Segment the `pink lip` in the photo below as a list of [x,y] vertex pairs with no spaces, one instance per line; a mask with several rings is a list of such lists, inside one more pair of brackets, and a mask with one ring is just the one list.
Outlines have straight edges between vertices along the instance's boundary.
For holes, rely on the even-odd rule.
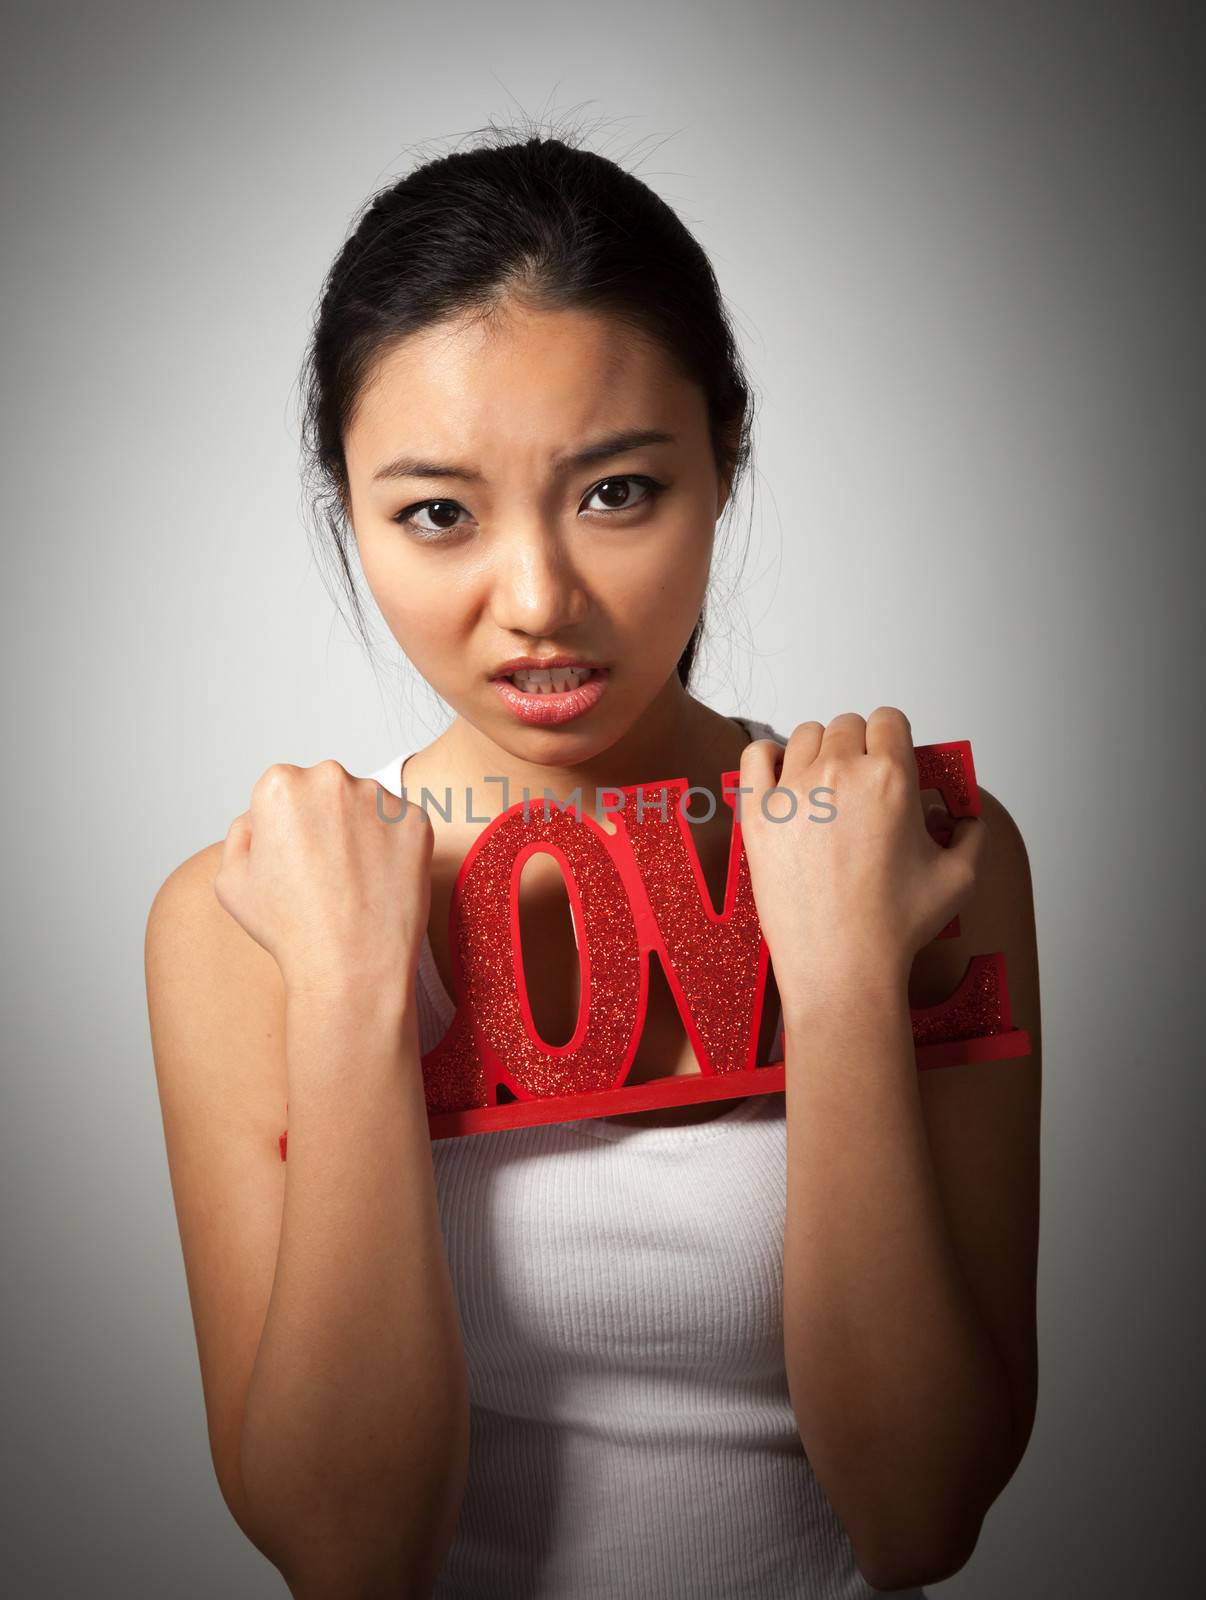
[[529,694],[519,689],[506,678],[492,679],[491,685],[505,705],[524,722],[536,725],[550,725],[564,723],[579,717],[596,705],[606,689],[610,674],[608,668],[594,668],[591,677],[577,687],[558,693]]

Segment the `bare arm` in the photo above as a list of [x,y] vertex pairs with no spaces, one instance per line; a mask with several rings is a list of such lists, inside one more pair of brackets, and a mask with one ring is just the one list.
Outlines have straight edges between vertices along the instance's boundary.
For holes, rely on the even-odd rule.
[[[837,820],[800,815],[789,828],[770,824],[755,811],[748,844],[754,888],[784,1007],[787,1092],[787,1211],[784,1240],[784,1340],[788,1383],[800,1433],[819,1480],[850,1536],[863,1575],[878,1589],[941,1581],[968,1561],[987,1512],[1017,1467],[1033,1422],[1037,1389],[1036,1276],[1040,1079],[1037,959],[1033,909],[1024,845],[1004,809],[981,789],[983,815],[956,820],[945,850],[929,832],[908,719],[895,707],[877,707],[866,721],[855,713],[798,725],[787,744],[756,740],[743,753],[742,780],[756,794],[778,784],[803,797],[818,788],[836,798]],[[961,977],[970,952],[1005,952],[1016,1025],[1031,1035],[1031,1057],[918,1071],[908,1007],[944,999]],[[963,939],[936,939],[957,911]]]
[[[200,1357],[211,1449],[222,1494],[244,1533],[281,1571],[295,1597],[428,1595],[455,1528],[468,1460],[468,1392],[458,1318],[440,1228],[420,1068],[413,981],[290,992],[273,960],[218,903],[213,888],[223,849],[216,844],[183,864],[160,889],[148,919],[146,949],[148,1006],[169,1163]],[[288,1101],[288,1162],[281,1162],[277,1141]]]
[[286,1004],[289,1138],[280,1244],[271,1296],[246,1399],[241,1445],[241,1476],[266,1552],[306,1596],[398,1592],[401,1578],[413,1585],[406,1593],[427,1595],[454,1530],[468,1458],[468,1391],[458,1318],[440,1227],[412,997],[351,992],[339,999],[290,996]]
[[[983,1519],[1017,1468],[1033,1423],[1037,1391],[1036,1281],[1041,1040],[1033,907],[1024,845],[1003,806],[980,790],[995,845],[972,896],[960,911],[961,938],[929,944],[915,959],[908,987],[881,1004],[828,1005],[799,1015],[789,1046],[789,1186],[792,1193],[785,1246],[785,1299],[789,1380],[804,1440],[835,1504],[845,1515],[872,1583],[938,1582],[962,1568],[974,1548]],[[958,986],[971,952],[1004,951],[1015,1024],[1031,1035],[1029,1057],[917,1070],[907,1006],[937,1004]]]
[[792,1013],[787,1020],[788,1200],[784,1247],[785,1354],[789,1388],[803,1443],[827,1494],[849,1532],[864,1576],[878,1589],[937,1582],[960,1570],[975,1544],[982,1518],[1016,1466],[1008,1372],[964,1280],[927,1142],[906,994],[891,998],[868,988],[867,1000]]

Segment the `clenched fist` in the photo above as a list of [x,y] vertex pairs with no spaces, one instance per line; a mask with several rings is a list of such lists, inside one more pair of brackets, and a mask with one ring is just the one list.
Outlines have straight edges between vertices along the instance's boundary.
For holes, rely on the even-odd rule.
[[[785,1007],[879,989],[895,993],[907,982],[914,955],[948,923],[973,892],[989,841],[984,818],[958,818],[946,848],[937,841],[947,819],[942,808],[927,808],[921,795],[909,721],[899,709],[883,705],[865,720],[856,713],[842,713],[825,726],[815,721],[799,724],[785,747],[766,739],[753,742],[742,753],[740,784],[753,789],[742,808],[742,833],[759,920]],[[780,792],[769,796],[764,812],[761,798],[776,785]]]
[[214,890],[221,905],[277,961],[288,992],[341,992],[352,982],[361,986],[394,985],[399,993],[412,984],[430,910],[430,866],[434,835],[424,808],[383,794],[379,813],[377,781],[354,778],[333,758],[308,768],[275,763],[255,782],[249,808],[234,819],[227,834]]

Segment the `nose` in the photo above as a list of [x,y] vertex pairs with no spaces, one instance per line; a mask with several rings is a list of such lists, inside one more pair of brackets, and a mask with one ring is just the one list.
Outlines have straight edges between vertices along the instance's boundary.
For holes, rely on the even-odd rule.
[[540,640],[556,640],[588,614],[590,603],[587,590],[563,541],[555,532],[536,526],[497,540],[491,592],[491,619],[500,629]]

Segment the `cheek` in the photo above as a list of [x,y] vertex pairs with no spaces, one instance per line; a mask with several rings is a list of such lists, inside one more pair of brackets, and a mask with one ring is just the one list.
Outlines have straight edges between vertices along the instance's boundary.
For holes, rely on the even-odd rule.
[[446,584],[433,583],[429,576],[395,554],[389,559],[374,560],[370,551],[362,549],[361,564],[368,587],[391,633],[408,658],[417,665],[437,661],[452,647],[452,643],[462,630],[460,624],[461,609],[456,589]]
[[450,593],[434,589],[412,590],[404,599],[400,597],[387,617],[391,631],[409,659],[432,681],[438,684],[446,683],[451,672],[455,676],[458,664],[463,667],[465,629],[461,614],[452,602]]
[[608,596],[609,607],[619,626],[645,630],[654,623],[671,634],[677,621],[690,634],[706,592],[712,553],[712,530],[695,519],[688,517],[662,525],[646,547],[626,550],[623,562],[608,562],[606,569],[598,574],[598,592]]
[[357,531],[355,535],[355,542],[361,569],[372,596],[384,613],[401,590],[397,559],[392,558],[385,540],[375,533],[367,536]]
[[443,626],[438,609],[428,606],[417,606],[411,602],[399,602],[388,608],[383,608],[383,613],[394,637],[409,659],[420,668],[427,668],[438,662],[443,652],[447,650],[450,638],[450,630]]

